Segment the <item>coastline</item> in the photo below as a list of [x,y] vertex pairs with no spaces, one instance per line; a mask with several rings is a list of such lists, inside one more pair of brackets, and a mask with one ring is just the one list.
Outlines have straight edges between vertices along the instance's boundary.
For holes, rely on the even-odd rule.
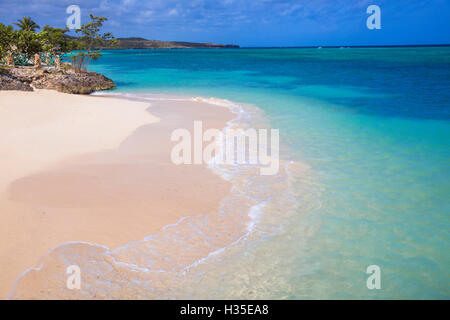
[[[97,243],[112,249],[166,229],[170,224],[177,225],[188,216],[217,210],[221,201],[229,192],[230,183],[220,178],[204,165],[176,166],[170,163],[170,132],[175,128],[192,126],[192,120],[203,120],[205,127],[223,128],[234,117],[228,109],[196,101],[161,101],[146,103],[108,97],[75,96],[55,92],[39,90],[33,93],[23,92],[0,92],[3,112],[17,121],[2,117],[10,126],[1,127],[13,133],[21,132],[20,139],[6,139],[2,146],[7,142],[15,143],[1,150],[11,156],[11,167],[18,162],[9,151],[22,149],[33,141],[47,145],[50,150],[43,149],[37,145],[32,149],[38,156],[42,151],[46,156],[45,161],[34,163],[40,157],[23,157],[24,170],[10,171],[8,178],[3,178],[0,202],[2,213],[2,246],[1,251],[3,270],[0,292],[2,299],[11,291],[13,281],[23,272],[40,266],[55,249],[67,243]],[[29,279],[21,279],[17,288],[21,294],[15,297],[45,298],[46,294],[39,293],[39,278],[32,272],[24,272]],[[93,132],[83,125],[84,135],[80,136],[81,124],[74,119],[81,121],[92,120],[92,130],[99,131],[98,126],[102,124],[103,139],[91,139]],[[131,106],[138,110],[126,130],[117,129],[118,123],[125,122],[123,116],[131,111]],[[68,111],[67,100],[81,100],[84,104]],[[32,102],[34,113],[29,122],[16,119],[26,119]],[[47,114],[42,113],[43,104],[53,105]],[[106,104],[103,109],[91,109],[101,102]],[[73,139],[74,151],[67,142],[68,138]],[[62,144],[64,152],[56,152]],[[61,131],[61,122],[68,132]],[[117,112],[110,114],[115,105]],[[53,138],[54,145],[48,145]],[[108,117],[108,125],[103,117]],[[45,257],[39,262],[39,257]]]

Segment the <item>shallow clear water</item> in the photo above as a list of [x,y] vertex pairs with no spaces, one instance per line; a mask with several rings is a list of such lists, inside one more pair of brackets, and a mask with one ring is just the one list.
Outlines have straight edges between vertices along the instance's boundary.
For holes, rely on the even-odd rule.
[[[431,48],[251,49],[227,50],[131,50],[109,51],[89,69],[101,72],[114,80],[118,86],[114,91],[120,93],[166,93],[221,98],[262,108],[272,127],[280,129],[281,143],[286,146],[285,158],[308,165],[310,170],[292,173],[291,188],[296,205],[267,207],[259,227],[259,236],[229,249],[228,254],[216,257],[199,268],[196,286],[182,297],[250,298],[450,298],[450,234],[450,120],[450,47]],[[382,290],[368,290],[366,286],[366,267],[374,264],[380,266],[382,274]]]

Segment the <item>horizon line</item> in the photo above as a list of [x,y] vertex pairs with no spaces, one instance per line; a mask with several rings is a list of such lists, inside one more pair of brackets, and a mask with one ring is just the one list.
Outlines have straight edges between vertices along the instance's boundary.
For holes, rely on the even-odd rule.
[[443,47],[450,46],[450,42],[445,44],[405,44],[383,45],[319,45],[297,46],[240,46],[240,48],[360,48],[383,47]]
[[[323,48],[387,48],[422,47],[450,47],[450,43],[445,44],[415,44],[393,45],[326,45],[292,46],[244,46],[233,44],[238,47],[232,48],[169,48],[114,48],[102,49],[105,50],[157,50],[192,49],[228,49],[232,50],[239,49],[300,49]],[[196,44],[205,44],[205,42],[176,41],[164,41],[167,42],[184,42]],[[165,42],[162,40],[155,40],[160,41]]]

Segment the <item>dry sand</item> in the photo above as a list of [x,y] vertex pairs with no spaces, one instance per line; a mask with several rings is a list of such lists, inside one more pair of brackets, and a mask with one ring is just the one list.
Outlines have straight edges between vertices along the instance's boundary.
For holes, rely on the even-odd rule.
[[196,102],[187,102],[164,101],[153,103],[148,112],[149,103],[138,102],[104,97],[71,95],[43,90],[34,92],[0,91],[0,298],[6,298],[12,287],[15,279],[28,268],[36,266],[40,258],[55,246],[71,241],[84,241],[101,244],[113,248],[156,232],[185,216],[217,210],[221,199],[229,192],[230,185],[202,165],[174,165],[170,160],[170,151],[175,143],[170,141],[170,133],[177,128],[192,130],[194,120],[203,120],[204,130],[212,127],[223,128],[232,115],[228,109]]

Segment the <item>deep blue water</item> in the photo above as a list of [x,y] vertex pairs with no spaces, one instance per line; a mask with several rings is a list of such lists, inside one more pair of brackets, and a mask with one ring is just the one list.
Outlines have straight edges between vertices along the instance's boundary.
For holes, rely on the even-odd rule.
[[[293,186],[299,192],[299,204],[277,236],[256,247],[249,248],[239,262],[230,263],[229,272],[247,272],[251,282],[225,285],[229,292],[219,297],[315,298],[450,298],[450,234],[450,47],[405,48],[267,49],[175,50],[128,50],[106,51],[101,59],[91,65],[90,69],[103,73],[114,80],[118,86],[114,91],[136,93],[167,93],[221,98],[254,105],[263,109],[273,128],[279,128],[282,143],[288,145],[290,159],[307,164],[311,168],[307,179],[298,175]],[[374,264],[380,266],[382,274],[382,290],[368,290],[366,286],[366,267]],[[247,291],[238,291],[243,285]]]

